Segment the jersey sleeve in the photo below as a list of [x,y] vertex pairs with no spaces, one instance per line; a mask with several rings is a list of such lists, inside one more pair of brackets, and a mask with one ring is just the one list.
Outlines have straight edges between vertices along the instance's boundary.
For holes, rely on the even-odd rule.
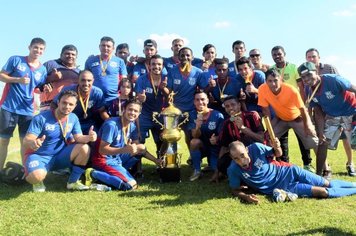
[[41,134],[44,127],[44,119],[42,115],[40,114],[38,115],[37,115],[33,118],[27,131],[27,134],[33,134],[37,136],[39,136]]

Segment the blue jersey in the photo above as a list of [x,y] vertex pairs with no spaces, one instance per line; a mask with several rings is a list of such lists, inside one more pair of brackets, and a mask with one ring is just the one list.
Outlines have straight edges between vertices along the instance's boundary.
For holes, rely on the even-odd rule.
[[[133,76],[141,77],[139,76],[149,73],[149,69],[146,65],[144,61],[143,63],[138,63],[134,66],[133,71],[132,77]],[[162,75],[167,75],[167,71],[166,68],[163,68],[162,71]]]
[[[80,101],[78,98],[77,105],[73,111],[74,115],[75,113],[79,119],[83,133],[88,134],[89,129],[93,125],[95,125],[95,122],[96,118],[100,115],[99,109],[105,107],[105,101],[102,90],[96,86],[92,86],[89,97],[87,112],[86,111],[87,116],[85,118],[84,116],[84,111]],[[62,91],[72,90],[78,92],[78,85],[72,85],[70,86],[64,87]],[[53,100],[58,103],[58,96]]]
[[[326,114],[334,117],[341,116],[348,116],[356,114],[356,101],[355,94],[347,90],[351,88],[351,83],[339,75],[333,74],[325,74],[320,76],[321,78],[321,84],[318,90],[312,100],[309,106],[313,107],[318,104]],[[305,89],[307,95],[311,96],[312,92],[307,85]]]
[[27,134],[34,134],[40,138],[44,135],[46,136],[44,141],[42,145],[38,150],[34,152],[35,154],[48,156],[51,155],[55,155],[59,153],[73,137],[73,135],[82,134],[82,132],[78,118],[74,113],[70,113],[66,119],[61,121],[62,125],[64,131],[67,131],[64,139],[60,124],[56,118],[53,110],[46,110],[35,116],[32,121],[28,129]]
[[95,77],[93,85],[99,87],[103,92],[105,98],[105,102],[108,102],[114,99],[118,96],[119,85],[119,81],[122,76],[127,76],[127,72],[126,67],[124,61],[120,58],[113,55],[109,61],[102,61],[104,69],[106,67],[105,73],[103,74],[102,68],[100,65],[100,56],[98,55],[96,56],[90,56],[87,60],[85,64],[85,69],[91,71]]
[[198,87],[202,89],[208,86],[208,80],[206,80],[202,74],[202,70],[201,70],[196,67],[192,66],[191,70],[188,76],[184,76],[180,71],[180,69],[178,66],[169,71],[168,75],[167,86],[172,92],[173,90],[175,94],[173,104],[179,109],[183,112],[190,111],[195,109],[193,102],[194,98],[194,93]]
[[234,161],[232,161],[228,169],[229,183],[230,187],[233,189],[240,187],[242,181],[250,187],[259,191],[265,194],[271,195],[274,188],[288,189],[288,186],[293,182],[297,182],[294,176],[293,169],[287,166],[278,166],[270,163],[266,158],[274,153],[272,147],[266,146],[262,144],[258,143],[254,143],[247,147],[249,155],[251,159],[250,166],[246,169],[242,168]]
[[[127,141],[130,139],[133,141],[138,140],[138,136],[137,129],[135,122],[131,122],[126,133],[126,138],[122,126],[121,117],[112,117],[104,122],[98,133],[98,137],[96,143],[93,158],[98,158],[113,159],[121,165],[121,159],[120,154],[112,155],[103,155],[99,153],[99,146],[101,141],[104,141],[110,144],[110,147],[121,148],[125,146]],[[96,162],[95,160],[92,161]]]
[[236,78],[236,77],[239,73],[238,74],[237,68],[235,63],[237,62],[233,61],[228,64],[228,69],[229,73],[228,74],[230,78]]
[[[224,119],[223,115],[219,112],[215,110],[210,109],[207,119],[203,121],[203,122],[200,129],[202,135],[198,138],[202,140],[204,144],[210,144],[210,140],[209,140],[214,133],[216,137],[217,136],[218,136],[221,130]],[[196,110],[189,112],[189,116],[188,129],[189,130],[195,129],[196,126],[197,112]]]
[[166,68],[167,72],[172,69],[178,66],[180,62],[180,61],[173,60],[175,59],[172,57],[168,57],[170,58],[164,58],[164,67]]
[[36,68],[30,66],[27,61],[27,57],[21,56],[11,56],[8,60],[2,69],[2,71],[12,77],[16,77],[20,78],[26,76],[30,78],[29,84],[13,83],[6,83],[5,85],[0,103],[0,107],[10,112],[15,113],[20,115],[31,116],[33,115],[33,102],[34,98],[33,94],[36,87],[39,87],[45,83],[45,79],[47,75],[47,69],[42,65]]
[[[244,78],[239,74],[236,77],[236,78],[242,86],[242,88],[246,95],[246,98],[245,103],[248,111],[253,111],[262,112],[261,108],[257,105],[258,103],[258,94],[245,92],[247,91],[246,90],[247,83],[246,83]],[[256,89],[258,89],[260,85],[264,84],[265,82],[265,76],[264,72],[256,70],[253,73],[252,83]]]

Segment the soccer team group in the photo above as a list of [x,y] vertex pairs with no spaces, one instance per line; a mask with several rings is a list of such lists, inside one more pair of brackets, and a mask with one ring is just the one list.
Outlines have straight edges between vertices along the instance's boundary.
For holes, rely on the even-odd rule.
[[[45,50],[46,44],[42,38],[33,38],[30,44],[28,56],[11,56],[0,71],[0,79],[5,85],[0,105],[0,172],[4,169],[10,139],[18,125],[21,147],[21,154],[27,182],[32,184],[34,192],[45,192],[44,180],[49,171],[70,169],[67,188],[73,190],[88,190],[95,180],[118,190],[129,190],[137,188],[136,178],[142,175],[141,158],[145,157],[160,167],[165,165],[163,156],[167,150],[167,144],[160,139],[161,126],[152,120],[152,114],[161,112],[168,104],[169,98],[173,96],[173,103],[180,111],[189,113],[189,121],[182,126],[190,155],[188,162],[194,169],[189,181],[197,181],[204,172],[212,172],[210,181],[216,182],[227,177],[233,194],[248,203],[259,203],[257,196],[248,192],[247,188],[273,197],[276,202],[292,201],[300,197],[338,197],[356,194],[356,183],[339,180],[331,180],[331,170],[326,159],[328,149],[336,149],[339,138],[343,140],[347,160],[346,169],[349,176],[356,176],[352,160],[352,124],[356,109],[355,86],[341,76],[333,66],[321,63],[318,50],[314,48],[307,50],[305,63],[298,67],[286,61],[284,47],[274,46],[271,51],[275,66],[263,65],[259,49],[252,49],[247,57],[244,41],[234,41],[231,48],[236,58],[231,62],[226,58],[216,58],[216,48],[209,43],[203,47],[203,59],[194,58],[192,49],[184,46],[183,39],[172,40],[172,57],[164,58],[157,54],[157,42],[151,39],[144,41],[143,57],[130,56],[129,46],[125,43],[117,45],[115,52],[115,41],[110,37],[102,37],[99,46],[100,54],[89,56],[83,70],[78,69],[76,62],[78,51],[74,45],[64,45],[59,58],[40,64],[40,57]],[[291,128],[295,131],[303,162],[303,168],[288,162],[288,132]],[[157,152],[153,155],[146,149],[145,142],[150,132],[155,143]],[[40,112],[34,116],[34,93],[39,94]],[[260,117],[267,117],[270,121],[269,132],[265,131]],[[312,167],[311,148],[316,153],[316,170]],[[209,165],[202,169],[201,164],[205,156]],[[86,182],[80,181],[83,174]]]

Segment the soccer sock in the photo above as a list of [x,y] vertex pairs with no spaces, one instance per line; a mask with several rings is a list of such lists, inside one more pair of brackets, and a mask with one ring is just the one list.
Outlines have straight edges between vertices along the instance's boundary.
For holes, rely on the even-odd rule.
[[356,182],[351,182],[340,180],[331,180],[330,183],[330,187],[333,188],[356,188]]
[[74,165],[74,163],[72,166],[72,170],[68,180],[68,183],[74,183],[78,181],[81,176],[85,171],[85,166]]
[[344,196],[352,195],[356,194],[356,188],[327,188],[328,193],[328,197],[331,198],[343,197]]
[[118,189],[120,189],[124,182],[124,181],[117,177],[109,174],[105,172],[96,170],[94,170],[91,174],[93,178],[94,178],[108,185],[113,186]]
[[192,159],[194,169],[198,171],[202,170],[201,169],[201,152],[198,150],[192,150],[194,151],[190,151],[190,155]]

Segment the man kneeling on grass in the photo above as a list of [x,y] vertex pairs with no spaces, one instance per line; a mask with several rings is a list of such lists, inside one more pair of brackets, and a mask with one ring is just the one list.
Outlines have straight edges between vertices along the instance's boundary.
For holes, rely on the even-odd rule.
[[85,190],[90,189],[79,181],[80,176],[83,174],[89,157],[90,149],[86,143],[95,141],[97,136],[92,127],[87,135],[83,136],[78,117],[72,112],[76,105],[78,97],[76,91],[68,90],[60,94],[58,100],[58,107],[54,110],[47,110],[34,117],[25,136],[23,143],[26,150],[24,163],[26,174],[26,179],[33,187],[33,192],[45,192],[45,186],[43,183],[48,171],[71,167],[72,169],[67,185],[67,189],[76,190]]
[[239,141],[232,142],[229,146],[229,152],[233,161],[228,169],[229,183],[232,189],[233,195],[249,203],[258,203],[259,201],[256,195],[252,194],[247,194],[242,191],[241,183],[243,182],[248,186],[264,194],[273,196],[275,202],[292,201],[300,197],[330,198],[335,197],[339,197],[356,194],[356,182],[350,182],[339,180],[335,180],[329,181],[315,174],[294,165],[290,166],[279,166],[269,163],[266,157],[274,153],[276,157],[283,155],[278,138],[273,145],[273,148],[259,143],[252,144],[246,147]]

